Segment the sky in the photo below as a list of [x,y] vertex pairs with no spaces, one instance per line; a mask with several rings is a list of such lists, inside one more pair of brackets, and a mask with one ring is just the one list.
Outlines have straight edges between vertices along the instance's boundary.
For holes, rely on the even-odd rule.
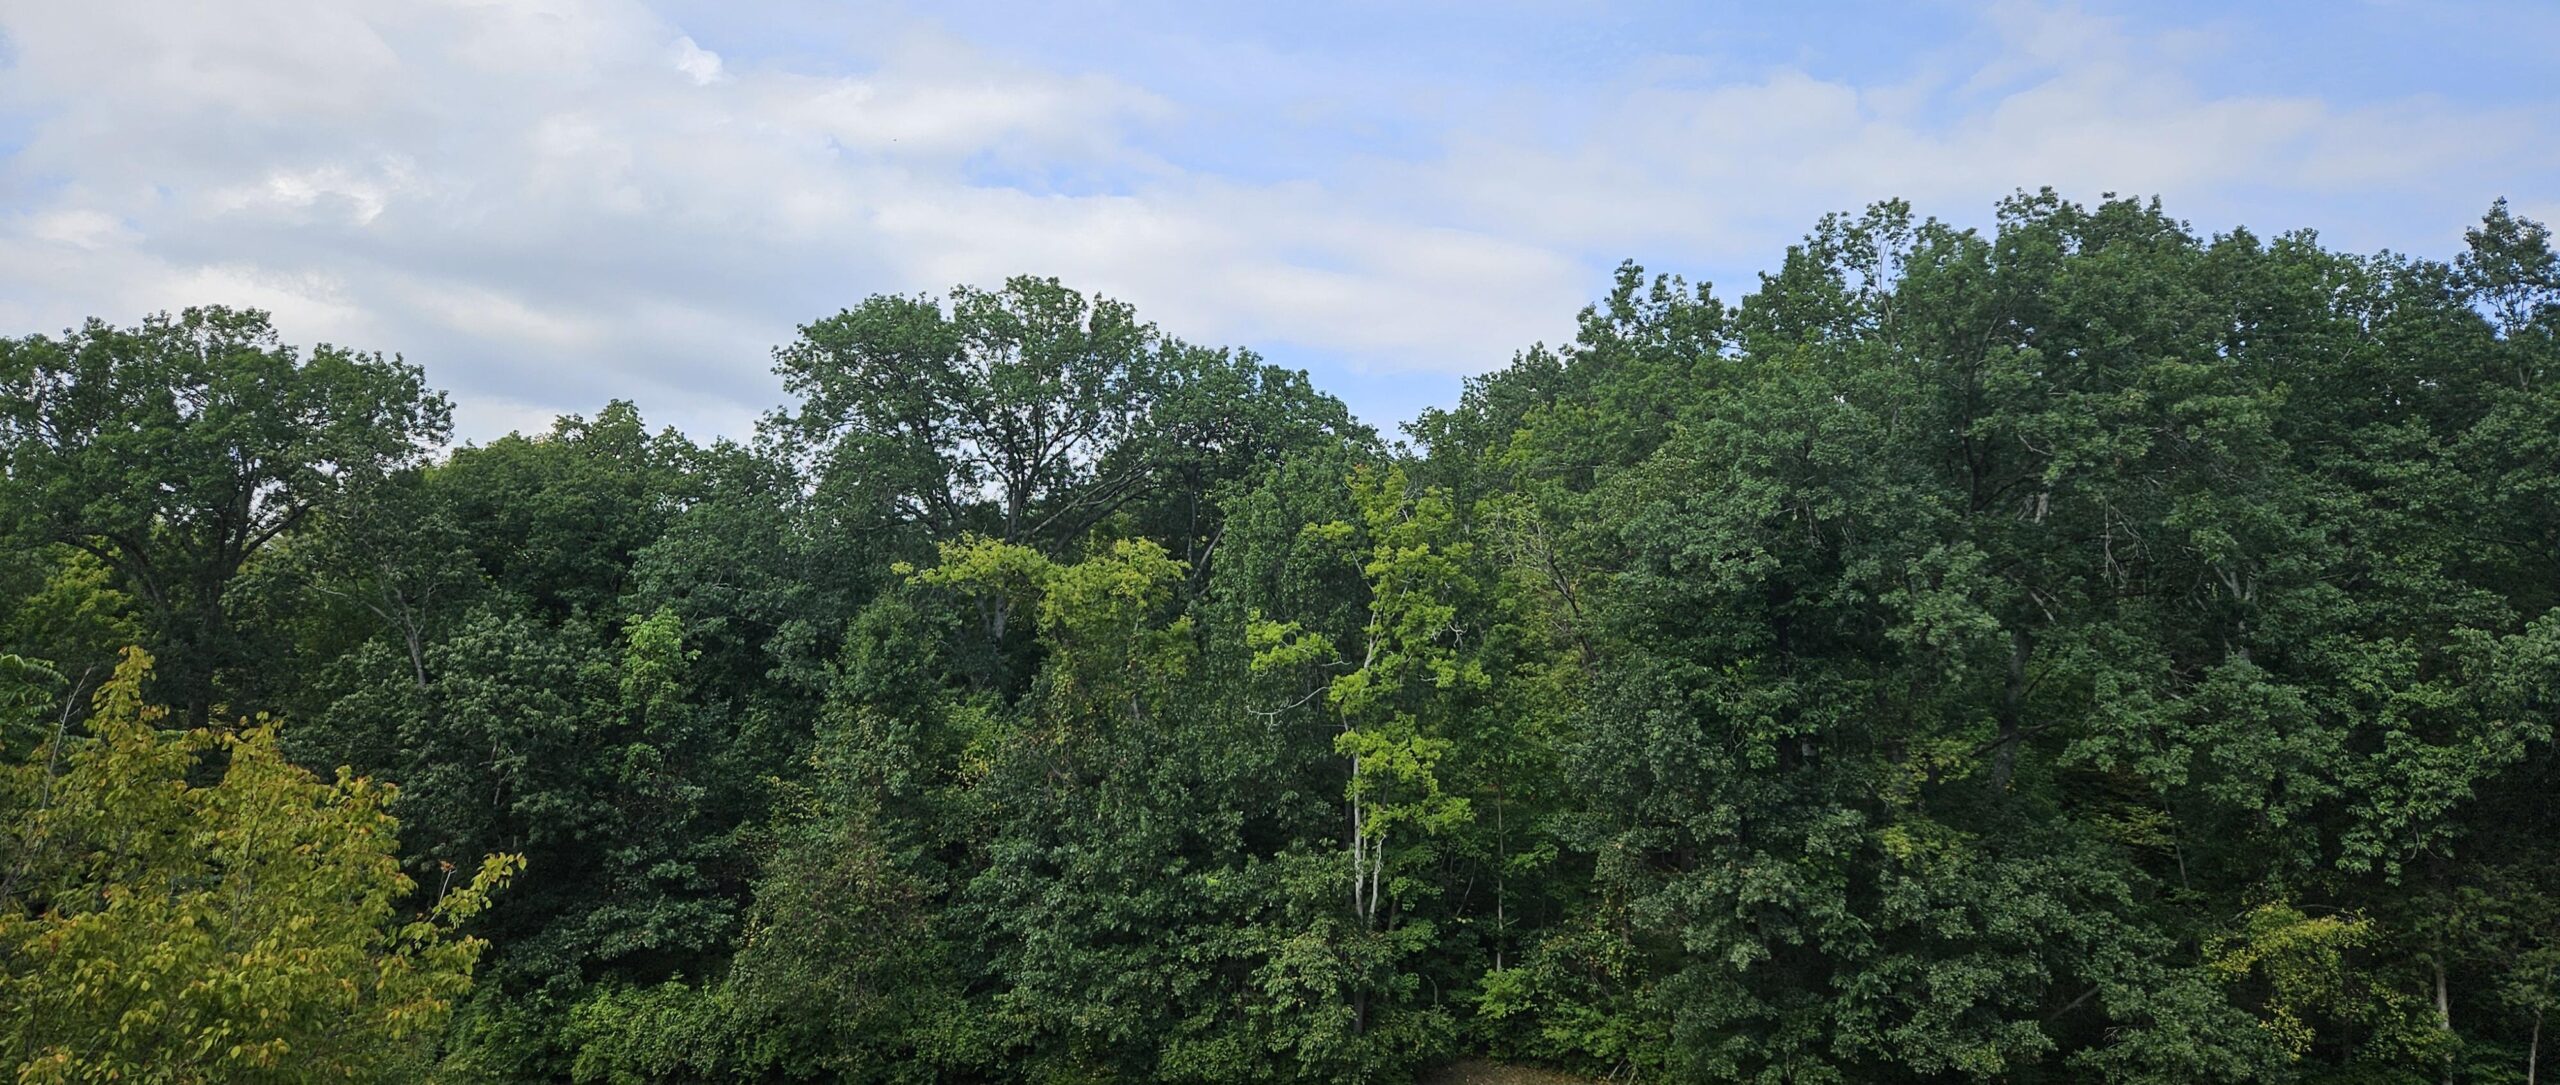
[[622,398],[696,437],[743,436],[785,396],[769,362],[799,326],[880,293],[930,293],[1032,273],[1126,301],[1170,334],[1305,369],[1368,420],[1390,428],[1536,342],[1562,340],[1622,259],[1709,282],[1734,301],[1822,214],[1896,196],[1957,225],[1987,225],[2002,195],[2050,185],[2072,199],[2154,194],[2199,231],[2316,229],[2331,246],[2448,258],[2494,197],[2544,221],[2560,220],[2560,8],[2546,0],[2329,0],[2317,3],[1611,3],[890,3],[591,0],[0,0],[0,334],[16,336],[210,303],[266,308],[286,339],[402,354],[454,398],[458,437],[478,441]]

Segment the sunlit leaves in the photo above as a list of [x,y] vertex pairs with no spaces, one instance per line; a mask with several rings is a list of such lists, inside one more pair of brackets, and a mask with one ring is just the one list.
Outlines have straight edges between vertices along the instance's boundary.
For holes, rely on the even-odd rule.
[[515,856],[490,856],[473,869],[451,870],[428,897],[424,914],[409,912],[413,884],[400,870],[388,789],[346,774],[325,782],[281,757],[270,725],[229,732],[160,730],[169,714],[141,699],[149,659],[135,651],[99,695],[85,735],[62,737],[8,770],[9,859],[0,899],[0,1029],[20,1081],[161,1080],[185,1082],[399,1080],[423,1076],[437,1035],[486,944],[457,932],[523,864]]

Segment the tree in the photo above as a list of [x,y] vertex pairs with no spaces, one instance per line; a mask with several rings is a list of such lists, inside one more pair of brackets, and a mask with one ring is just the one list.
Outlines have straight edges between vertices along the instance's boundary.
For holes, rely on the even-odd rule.
[[440,640],[450,621],[486,584],[472,556],[470,533],[464,530],[448,485],[437,485],[425,469],[412,469],[363,480],[351,488],[343,505],[315,518],[278,569],[323,598],[293,608],[306,618],[326,615],[331,602],[359,610],[364,617],[353,636],[334,628],[330,646],[370,634],[386,634],[395,639],[409,664],[411,677],[421,689],[432,683],[426,660],[429,647]]
[[1212,350],[1169,340],[1159,352],[1156,397],[1138,431],[1112,451],[1102,474],[1147,473],[1147,486],[1129,504],[1121,531],[1153,539],[1190,567],[1193,586],[1205,585],[1224,534],[1224,505],[1293,457],[1352,447],[1374,456],[1381,453],[1375,433],[1354,419],[1343,402],[1312,387],[1305,373],[1268,365],[1249,351]]
[[755,782],[731,771],[729,722],[689,697],[685,677],[691,659],[671,611],[630,619],[611,632],[574,619],[557,629],[532,618],[483,608],[464,615],[425,655],[428,685],[416,686],[403,653],[379,639],[343,662],[348,691],[294,745],[302,758],[350,764],[402,788],[396,810],[410,827],[407,851],[414,869],[432,870],[459,857],[497,849],[525,856],[532,877],[481,920],[481,930],[499,942],[491,977],[510,991],[542,990],[564,998],[595,975],[617,971],[643,983],[698,969],[722,956],[747,879],[733,833],[760,807]]
[[398,359],[322,345],[305,354],[282,344],[264,312],[210,307],[148,317],[136,328],[118,328],[93,320],[77,331],[0,341],[0,505],[17,511],[8,542],[24,550],[59,543],[89,553],[116,571],[118,585],[142,602],[173,698],[194,726],[210,722],[216,702],[234,696],[255,679],[226,591],[249,561],[357,482],[415,464],[448,433],[449,409],[442,395],[426,391],[419,370]]
[[2544,224],[2513,215],[2505,198],[2497,199],[2478,226],[2466,230],[2467,249],[2454,262],[2458,282],[2486,312],[2500,337],[2511,340],[2535,333],[2546,339],[2560,331],[2560,260],[2551,247],[2549,229]]
[[485,943],[458,931],[521,866],[514,856],[490,856],[469,873],[448,871],[423,913],[404,915],[415,886],[399,869],[389,789],[342,772],[334,782],[318,779],[282,758],[271,723],[234,731],[162,732],[167,713],[142,699],[150,658],[136,650],[100,691],[85,735],[59,735],[9,770],[0,792],[8,828],[5,880],[0,880],[0,1044],[18,1081],[158,1080],[171,1082],[421,1080],[453,1000],[465,992]]
[[[1342,721],[1334,747],[1346,760],[1350,907],[1365,930],[1381,927],[1391,838],[1398,828],[1432,835],[1462,823],[1470,816],[1466,800],[1445,792],[1436,767],[1451,745],[1438,719],[1488,683],[1480,663],[1468,649],[1459,619],[1466,597],[1478,588],[1465,566],[1474,544],[1455,538],[1454,511],[1445,493],[1409,494],[1405,473],[1392,469],[1383,474],[1356,472],[1350,483],[1363,518],[1360,526],[1339,520],[1310,529],[1321,538],[1350,550],[1368,583],[1371,600],[1359,661],[1325,683],[1324,699]],[[1295,625],[1265,619],[1253,629],[1257,670],[1276,671],[1337,663],[1331,641]]]
[[69,546],[52,546],[0,571],[11,583],[0,591],[0,598],[14,601],[14,608],[0,615],[0,651],[42,659],[73,680],[75,703],[112,673],[124,647],[141,642],[144,632],[133,598],[115,586],[115,571],[89,553]]
[[458,522],[469,526],[468,542],[480,568],[495,586],[522,599],[533,615],[554,622],[573,617],[610,622],[632,588],[635,557],[658,539],[695,497],[700,480],[693,471],[699,449],[672,428],[651,433],[637,409],[628,401],[613,401],[592,417],[562,415],[547,434],[511,434],[485,445],[459,449],[427,479]]
[[[2311,233],[2201,235],[2148,200],[2075,203],[2046,190],[2005,199],[1987,230],[1923,220],[1898,200],[1824,219],[1739,303],[1628,263],[1565,344],[1532,346],[1390,447],[1297,373],[1168,337],[1121,305],[1033,278],[937,298],[878,298],[805,328],[775,359],[796,400],[743,445],[650,432],[629,403],[420,465],[322,473],[325,494],[241,561],[219,594],[233,651],[216,691],[239,703],[297,704],[290,753],[398,785],[406,872],[439,889],[447,864],[495,850],[526,856],[526,878],[470,922],[491,947],[437,1072],[493,1081],[1394,1081],[1459,1050],[1622,1079],[1845,1085],[2536,1080],[2560,985],[2560,745],[2560,271],[2545,228],[2494,205],[2450,260],[2333,252]],[[0,565],[0,748],[58,753],[0,797],[62,840],[53,788],[84,749],[75,709],[118,644],[170,635],[117,540],[33,516],[68,470],[15,446],[0,496],[34,560]],[[252,726],[94,809],[93,848],[28,853],[230,862],[112,830],[197,793],[272,779],[269,734]],[[90,957],[86,983],[196,952],[185,930]],[[235,886],[226,869],[145,893],[285,892],[268,872]],[[64,483],[75,510],[125,508],[122,474]],[[187,513],[133,519],[157,547],[196,539]],[[56,364],[33,339],[6,355],[25,374]]]
[[1016,277],[995,292],[956,287],[947,310],[926,297],[875,296],[857,308],[802,327],[799,340],[776,351],[777,369],[802,404],[789,420],[811,451],[826,458],[825,466],[890,495],[901,514],[945,540],[973,530],[1007,543],[1033,542],[1047,550],[1073,540],[1132,496],[1146,480],[1145,464],[1125,464],[1107,475],[1099,470],[1107,454],[1136,430],[1156,396],[1155,354],[1162,340],[1123,303],[1086,297],[1051,280]]

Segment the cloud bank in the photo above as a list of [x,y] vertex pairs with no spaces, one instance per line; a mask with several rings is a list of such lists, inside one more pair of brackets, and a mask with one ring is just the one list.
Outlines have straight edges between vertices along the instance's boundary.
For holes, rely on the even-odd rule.
[[[404,353],[455,394],[464,436],[482,438],[622,397],[696,434],[743,433],[780,395],[767,355],[796,325],[878,292],[923,292],[1030,271],[1125,299],[1178,336],[1257,347],[1289,363],[1438,390],[1538,339],[1557,339],[1621,255],[1724,279],[1765,264],[1817,214],[1899,194],[1940,215],[1978,215],[2016,186],[2164,194],[2203,226],[2300,206],[2267,225],[2344,221],[2378,244],[2418,245],[2450,234],[2501,190],[2533,210],[2560,193],[2560,114],[2551,100],[2464,101],[2420,89],[2347,101],[2212,78],[2244,60],[2214,27],[2144,27],[2101,13],[2012,2],[1961,10],[1886,79],[1864,82],[1804,65],[1661,48],[1567,78],[1454,80],[1442,94],[1424,73],[1333,63],[1221,26],[1187,27],[1158,62],[1121,54],[1095,64],[982,41],[965,27],[886,9],[783,48],[728,48],[716,13],[679,17],[629,0],[161,3],[0,4],[0,329],[15,334],[211,301],[270,308],[288,337]],[[1187,90],[1218,70],[1271,74],[1263,90],[1202,97]]]

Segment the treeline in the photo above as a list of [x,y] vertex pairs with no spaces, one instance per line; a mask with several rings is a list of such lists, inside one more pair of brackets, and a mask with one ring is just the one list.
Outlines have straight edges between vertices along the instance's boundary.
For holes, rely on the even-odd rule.
[[[283,345],[261,314],[215,309],[0,342],[0,703],[10,764],[0,851],[0,1040],[26,1080],[80,1080],[82,1062],[193,1044],[175,1080],[425,1077],[457,1081],[1395,1081],[1464,1053],[1636,1080],[1781,1083],[2530,1081],[2560,981],[2560,274],[2546,230],[2496,205],[2451,262],[2331,252],[2311,234],[2203,236],[2141,201],[2076,205],[2046,193],[2009,199],[1987,232],[1916,220],[1899,202],[1825,220],[1740,302],[1628,265],[1567,345],[1531,348],[1389,443],[1297,373],[1167,336],[1125,306],[1032,278],[937,298],[884,296],[805,326],[775,357],[793,399],[742,442],[651,431],[630,403],[447,454],[448,405],[397,358]],[[263,976],[289,958],[299,979],[172,995],[167,984]],[[209,931],[197,956],[163,954],[168,930]]]

